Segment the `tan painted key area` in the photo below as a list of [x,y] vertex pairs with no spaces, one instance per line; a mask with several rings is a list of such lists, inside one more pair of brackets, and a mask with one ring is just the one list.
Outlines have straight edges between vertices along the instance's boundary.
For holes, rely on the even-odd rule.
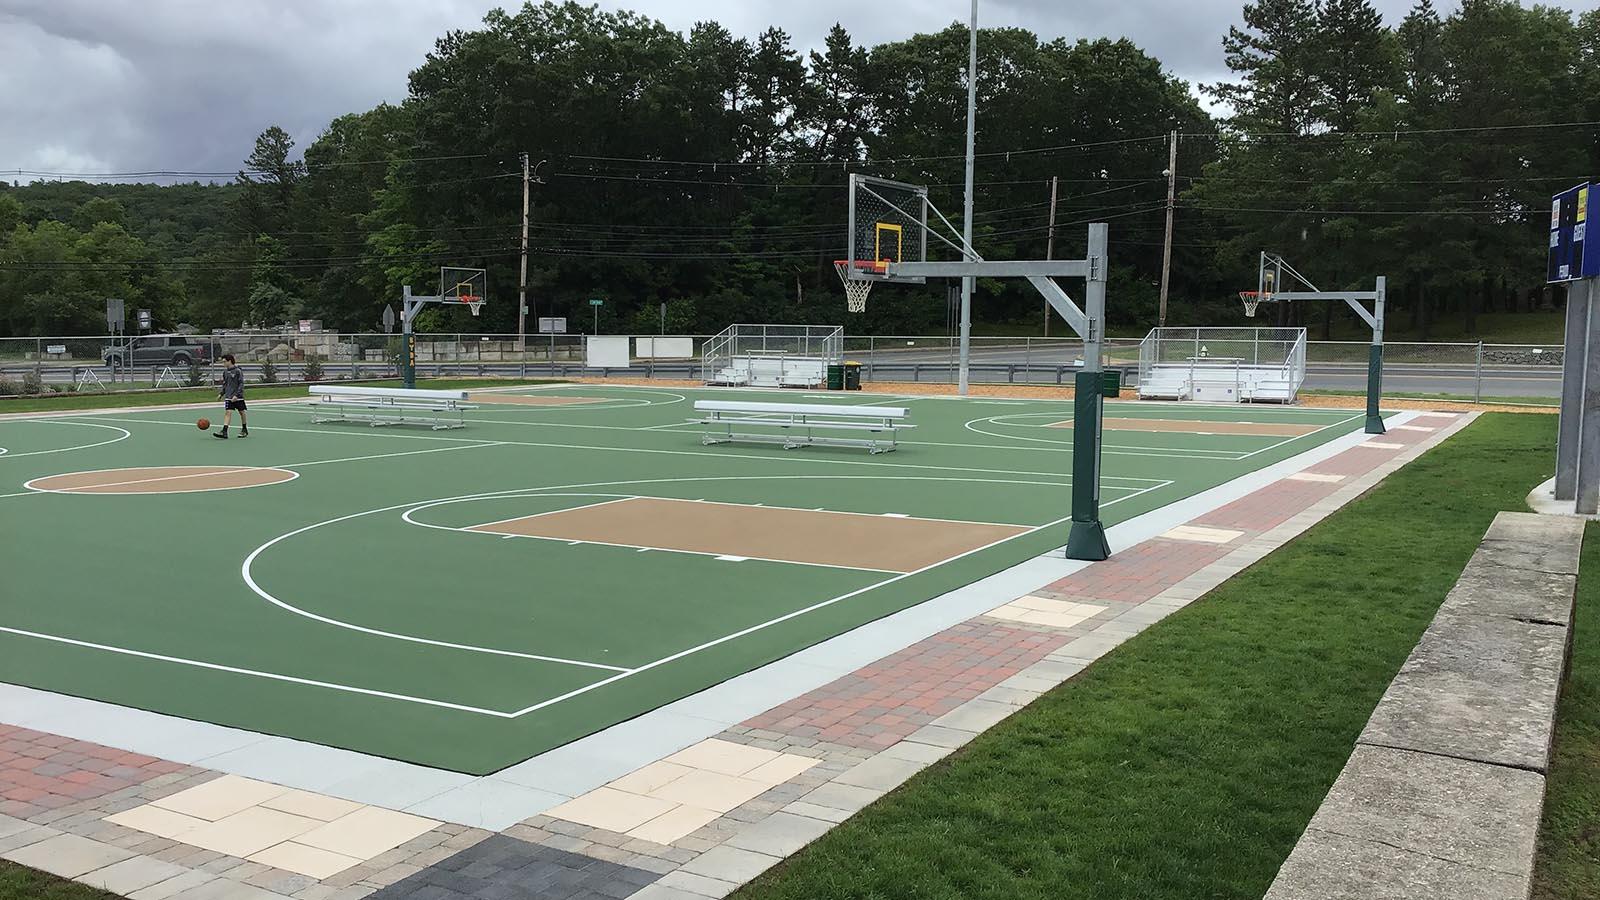
[[1029,526],[1003,525],[655,498],[636,498],[474,526],[467,530],[489,533],[692,552],[736,557],[897,572],[915,571],[959,555],[1032,530]]
[[267,467],[180,466],[176,467],[141,467],[70,473],[39,478],[27,483],[26,487],[37,491],[85,494],[142,494],[185,493],[236,489],[271,485],[293,480],[298,474],[289,470]]

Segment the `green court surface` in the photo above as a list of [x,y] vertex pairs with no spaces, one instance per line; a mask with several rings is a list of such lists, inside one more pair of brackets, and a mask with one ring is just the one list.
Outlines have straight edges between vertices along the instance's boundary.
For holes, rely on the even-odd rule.
[[[0,680],[470,773],[495,771],[1006,568],[1065,543],[1070,497],[1071,402],[663,389],[585,384],[506,391],[501,398],[562,398],[567,406],[496,402],[469,413],[465,430],[313,423],[302,405],[256,405],[248,440],[217,441],[195,429],[193,408],[0,421],[0,543],[6,556],[0,605]],[[1108,526],[1214,486],[1361,428],[1357,411],[1108,403],[1102,500]],[[873,455],[859,449],[733,444],[702,446],[689,401],[702,398],[908,406],[914,426],[896,453]],[[218,467],[209,471],[119,472],[157,467]]]

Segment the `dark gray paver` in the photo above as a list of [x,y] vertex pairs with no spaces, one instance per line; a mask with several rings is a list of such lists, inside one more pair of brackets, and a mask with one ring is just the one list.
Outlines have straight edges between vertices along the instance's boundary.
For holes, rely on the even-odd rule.
[[547,846],[530,843],[503,834],[490,837],[407,878],[371,894],[372,900],[623,900],[660,877],[656,873]]

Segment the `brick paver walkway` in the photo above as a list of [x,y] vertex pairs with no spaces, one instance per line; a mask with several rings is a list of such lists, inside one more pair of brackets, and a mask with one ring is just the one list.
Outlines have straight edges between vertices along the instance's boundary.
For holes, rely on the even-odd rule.
[[749,728],[859,748],[883,749],[1033,664],[1071,639],[1064,633],[1050,634],[978,620],[964,622],[740,724]]
[[60,810],[147,782],[161,775],[184,772],[187,766],[96,744],[0,723],[0,814],[23,819],[49,818],[50,811]]

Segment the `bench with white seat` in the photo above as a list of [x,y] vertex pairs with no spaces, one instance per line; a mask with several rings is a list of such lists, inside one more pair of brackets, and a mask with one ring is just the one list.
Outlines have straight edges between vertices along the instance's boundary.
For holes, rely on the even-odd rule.
[[[710,426],[701,441],[706,445],[736,441],[780,444],[786,449],[812,445],[862,447],[875,454],[897,449],[897,432],[914,426],[904,422],[908,415],[907,408],[895,407],[781,403],[718,400],[694,402],[694,411],[704,414],[689,423]],[[859,436],[849,436],[850,432],[864,433]],[[771,429],[753,432],[750,428]],[[843,434],[829,434],[825,432],[847,432]]]
[[468,392],[464,390],[441,390],[329,385],[318,384],[309,386],[313,423],[336,422],[366,422],[374,426],[397,424],[429,424],[435,431],[464,427],[464,412],[478,407],[467,402]]

